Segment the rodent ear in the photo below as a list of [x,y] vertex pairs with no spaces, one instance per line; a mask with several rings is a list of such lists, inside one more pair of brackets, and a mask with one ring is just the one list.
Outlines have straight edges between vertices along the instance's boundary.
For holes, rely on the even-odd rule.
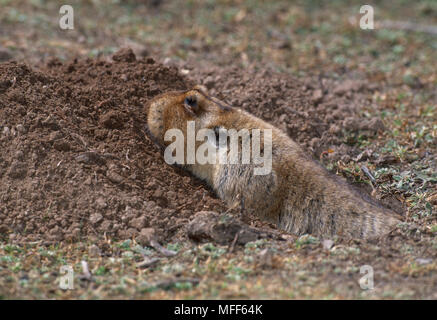
[[190,95],[184,98],[184,108],[187,113],[194,117],[199,108],[198,105],[198,101],[196,96],[194,95]]

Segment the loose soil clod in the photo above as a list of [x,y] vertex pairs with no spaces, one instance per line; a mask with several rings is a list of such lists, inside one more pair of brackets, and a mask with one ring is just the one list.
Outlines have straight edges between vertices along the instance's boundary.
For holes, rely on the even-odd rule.
[[209,212],[205,211],[196,213],[190,222],[187,226],[187,234],[190,239],[196,242],[213,242],[218,244],[235,246],[235,244],[244,245],[249,242],[264,238],[271,237],[272,234],[248,226],[242,222],[236,219],[226,215],[220,215],[214,212]]

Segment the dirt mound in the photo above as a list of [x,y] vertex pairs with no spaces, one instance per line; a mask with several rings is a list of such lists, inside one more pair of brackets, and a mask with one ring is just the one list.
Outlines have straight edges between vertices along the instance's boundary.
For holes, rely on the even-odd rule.
[[161,65],[149,57],[138,60],[130,50],[122,50],[113,55],[113,61],[88,59],[63,63],[55,59],[37,70],[15,62],[0,64],[0,202],[0,235],[17,241],[42,239],[49,241],[91,239],[105,235],[120,239],[137,237],[146,229],[153,228],[158,236],[167,240],[181,235],[181,228],[187,224],[194,213],[207,210],[222,211],[226,208],[202,183],[178,169],[166,165],[158,150],[145,135],[146,113],[144,107],[150,98],[165,91],[189,88],[196,82],[204,83],[212,93],[234,105],[239,106],[278,126],[302,144],[312,149],[316,155],[328,146],[343,146],[340,129],[346,120],[356,126],[362,125],[349,105],[332,103],[350,90],[356,90],[355,84],[333,92],[327,99],[327,93],[309,83],[299,81],[293,77],[268,71],[243,70],[235,68],[207,68],[192,70],[191,80],[180,74],[177,68]]
[[67,239],[75,240],[104,234],[122,239],[134,237],[144,228],[153,227],[162,238],[172,237],[194,212],[208,209],[220,210],[225,207],[197,181],[176,169],[166,165],[155,147],[144,135],[146,120],[144,106],[147,100],[163,91],[183,89],[192,84],[174,69],[162,66],[150,58],[138,61],[130,52],[119,52],[115,57],[116,62],[97,60],[77,60],[64,64],[54,59],[38,72],[25,65],[12,62],[0,65],[0,186],[0,224],[1,234],[17,240],[25,239],[29,240],[40,239],[55,241]]

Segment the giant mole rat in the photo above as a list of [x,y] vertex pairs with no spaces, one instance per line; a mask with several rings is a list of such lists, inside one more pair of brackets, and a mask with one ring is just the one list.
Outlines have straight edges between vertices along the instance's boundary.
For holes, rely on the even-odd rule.
[[[164,139],[169,129],[179,129],[185,138],[183,146],[185,150],[182,167],[204,181],[214,190],[216,194],[230,206],[240,206],[242,210],[253,213],[259,217],[274,224],[279,228],[296,235],[311,234],[324,238],[335,236],[366,239],[378,237],[389,232],[399,223],[401,218],[396,213],[379,205],[367,196],[361,194],[339,178],[330,173],[314,160],[295,142],[282,131],[268,123],[238,108],[232,107],[208,94],[205,87],[197,86],[190,90],[165,93],[154,98],[148,102],[148,130],[155,142],[167,148],[174,140]],[[219,163],[206,163],[198,161],[188,161],[190,156],[187,150],[189,142],[189,124],[196,134],[203,129],[210,129],[218,136],[222,131],[234,129],[238,131],[245,129],[252,133],[254,128],[271,133],[271,147],[270,151],[271,170],[265,174],[255,174],[255,169],[260,166],[254,163]],[[224,152],[220,143],[216,141],[217,155],[229,157],[228,151]],[[260,140],[261,154],[266,153],[265,145],[267,134]],[[238,150],[242,150],[242,143],[249,141],[241,135]],[[196,152],[201,146],[201,141],[195,141],[193,147]]]

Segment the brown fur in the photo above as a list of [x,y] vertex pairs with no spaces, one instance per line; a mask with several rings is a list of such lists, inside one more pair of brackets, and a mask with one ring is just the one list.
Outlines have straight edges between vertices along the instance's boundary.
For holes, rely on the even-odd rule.
[[[273,223],[283,230],[299,235],[307,233],[322,237],[330,237],[336,235],[349,238],[375,238],[388,232],[401,221],[398,215],[366,198],[335,176],[331,174],[306,154],[301,147],[280,130],[269,124],[239,109],[231,107],[207,94],[205,88],[197,86],[191,90],[183,92],[171,92],[158,96],[148,103],[148,127],[151,134],[161,146],[166,144],[163,139],[166,130],[176,128],[182,130],[186,138],[186,123],[190,120],[195,121],[196,132],[201,128],[209,128],[220,127],[228,129],[272,129],[273,152],[272,173],[261,177],[253,174],[254,165],[246,164],[184,165],[185,169],[208,183],[217,194],[222,199],[230,206],[240,205],[242,209],[253,213],[265,220]],[[197,108],[192,110],[183,105],[186,97],[193,97],[197,102]]]

